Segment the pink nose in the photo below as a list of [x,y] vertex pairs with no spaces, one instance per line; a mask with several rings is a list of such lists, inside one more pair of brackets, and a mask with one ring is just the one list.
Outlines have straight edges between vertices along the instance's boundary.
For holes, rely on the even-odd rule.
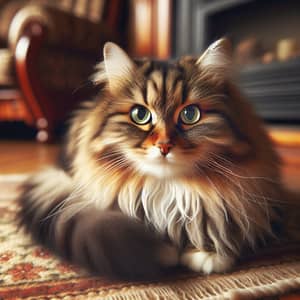
[[158,146],[162,155],[165,156],[168,154],[173,146],[171,143],[168,143],[160,142],[159,141]]

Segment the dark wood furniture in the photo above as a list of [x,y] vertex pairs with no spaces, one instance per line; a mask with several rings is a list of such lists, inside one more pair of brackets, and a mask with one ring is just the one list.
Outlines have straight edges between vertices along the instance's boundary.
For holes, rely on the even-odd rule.
[[[89,12],[93,20],[84,17],[80,9],[81,16],[75,16],[75,9],[81,5],[84,10],[92,9],[96,3],[99,9],[99,2],[79,1],[69,1],[69,11],[63,10],[53,6],[54,1],[8,1],[0,10],[0,64],[4,53],[7,65],[0,70],[0,121],[22,121],[37,130],[37,140],[42,141],[52,141],[56,127],[63,122],[77,102],[89,98],[93,92],[89,78],[94,71],[94,65],[101,60],[103,44],[108,40],[117,42],[122,45],[127,35],[122,36],[126,31],[124,24],[128,2],[120,0],[104,1],[101,7],[101,20],[95,20],[95,12]],[[10,76],[2,77],[6,80],[1,81],[1,71],[8,72]]]
[[35,58],[38,54],[42,43],[46,35],[46,29],[42,24],[36,23],[28,24],[16,46],[15,53],[15,62],[16,70],[19,80],[20,89],[24,97],[18,101],[22,102],[25,107],[27,113],[25,119],[30,126],[34,126],[38,129],[37,136],[37,140],[42,142],[51,140],[55,124],[66,111],[61,111],[60,116],[54,114],[51,108],[51,101],[43,90],[38,80],[38,76],[35,64]]

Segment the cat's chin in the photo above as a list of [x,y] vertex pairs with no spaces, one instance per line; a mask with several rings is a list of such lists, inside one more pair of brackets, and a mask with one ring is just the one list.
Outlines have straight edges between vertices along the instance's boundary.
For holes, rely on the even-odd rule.
[[138,168],[141,173],[159,178],[170,178],[179,176],[184,174],[184,171],[183,166],[174,163],[167,160],[169,159],[165,158],[160,158],[162,159],[149,160],[145,160],[141,163],[138,164]]
[[164,165],[155,164],[151,165],[149,164],[144,164],[140,170],[146,175],[155,176],[153,177],[162,178],[171,178],[179,175],[178,174],[178,173],[182,173],[178,169],[166,164]]
[[176,153],[170,153],[166,156],[162,156],[160,152],[157,147],[153,147],[148,150],[148,153],[142,155],[130,155],[127,152],[127,158],[132,162],[136,169],[141,175],[145,175],[152,176],[159,178],[172,178],[180,176],[190,175],[193,169],[192,165],[191,165],[186,161],[183,163],[181,159],[179,159]]

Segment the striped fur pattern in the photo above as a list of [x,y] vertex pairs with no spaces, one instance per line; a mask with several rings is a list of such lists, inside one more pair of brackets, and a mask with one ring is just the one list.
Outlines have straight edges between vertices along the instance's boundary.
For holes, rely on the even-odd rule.
[[[255,248],[273,235],[272,224],[279,220],[278,209],[281,199],[280,177],[278,171],[279,161],[259,120],[233,83],[231,72],[230,47],[227,40],[223,39],[214,43],[200,58],[184,57],[174,63],[148,60],[132,61],[120,47],[108,42],[104,48],[104,61],[98,65],[93,80],[101,89],[96,100],[85,103],[75,114],[68,134],[65,152],[66,168],[51,169],[35,175],[26,183],[21,200],[21,221],[37,240],[64,257],[97,273],[128,278],[142,278],[159,274],[167,266],[182,264],[193,270],[206,273],[228,271],[245,250]],[[190,106],[199,108],[201,118],[190,125],[182,121],[182,112]],[[135,123],[130,112],[136,107],[147,109],[151,115],[150,121],[144,124]]]

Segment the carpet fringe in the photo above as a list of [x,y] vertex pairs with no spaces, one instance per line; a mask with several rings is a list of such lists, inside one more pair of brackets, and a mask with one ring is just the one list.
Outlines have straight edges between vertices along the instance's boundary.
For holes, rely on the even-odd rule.
[[251,276],[238,272],[227,277],[218,279],[216,275],[213,281],[205,277],[200,277],[183,280],[179,280],[173,283],[166,283],[143,285],[127,287],[117,291],[110,291],[104,294],[88,294],[86,299],[113,300],[143,300],[147,299],[152,300],[194,300],[198,299],[211,300],[247,300],[282,295],[296,290],[300,290],[300,263],[295,263],[285,267],[285,271],[279,266],[277,270],[265,267],[263,273],[257,272],[252,273]]

